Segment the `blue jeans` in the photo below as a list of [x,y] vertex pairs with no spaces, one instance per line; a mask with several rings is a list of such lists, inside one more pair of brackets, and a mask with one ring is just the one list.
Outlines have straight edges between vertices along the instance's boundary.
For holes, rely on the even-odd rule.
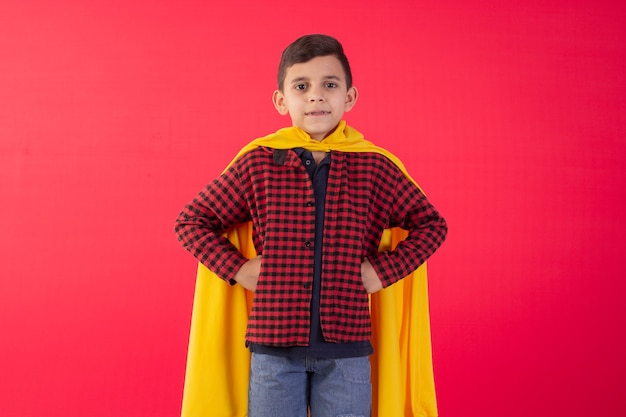
[[337,359],[293,358],[256,353],[252,353],[249,394],[248,417],[307,417],[310,406],[311,417],[371,417],[371,400],[370,363],[368,357]]

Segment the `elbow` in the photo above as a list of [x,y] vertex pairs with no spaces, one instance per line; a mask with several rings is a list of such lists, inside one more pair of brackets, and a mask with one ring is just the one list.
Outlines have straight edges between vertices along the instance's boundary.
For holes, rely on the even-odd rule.
[[444,218],[440,216],[437,221],[433,231],[434,233],[438,238],[439,242],[439,247],[446,240],[448,233],[448,226],[447,222]]
[[189,235],[190,231],[190,224],[188,216],[187,216],[184,211],[179,214],[175,220],[174,225],[174,232],[179,242],[180,242],[184,245],[187,240],[185,237]]

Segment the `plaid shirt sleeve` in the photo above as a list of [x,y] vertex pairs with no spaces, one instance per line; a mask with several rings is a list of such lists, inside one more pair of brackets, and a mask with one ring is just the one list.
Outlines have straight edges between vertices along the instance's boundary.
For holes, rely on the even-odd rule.
[[177,218],[175,225],[175,232],[181,244],[203,264],[217,275],[231,284],[235,283],[233,277],[247,260],[231,242],[223,236],[224,232],[237,223],[242,223],[249,220],[249,207],[241,190],[241,186],[235,169],[231,167],[208,185],[188,204],[184,208]]
[[443,243],[447,235],[447,223],[419,188],[398,171],[399,175],[396,178],[395,187],[391,188],[394,194],[389,215],[389,227],[399,227],[408,231],[408,237],[397,245],[395,249],[391,251],[376,252],[367,256],[382,282],[385,288],[413,272],[429,258]]

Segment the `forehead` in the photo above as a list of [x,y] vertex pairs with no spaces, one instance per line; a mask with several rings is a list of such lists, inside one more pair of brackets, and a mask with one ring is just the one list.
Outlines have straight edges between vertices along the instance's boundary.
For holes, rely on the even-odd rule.
[[286,82],[293,82],[293,80],[310,79],[320,79],[331,78],[341,80],[345,80],[346,76],[342,65],[338,58],[332,55],[326,56],[316,57],[306,62],[294,64],[287,69],[286,74]]

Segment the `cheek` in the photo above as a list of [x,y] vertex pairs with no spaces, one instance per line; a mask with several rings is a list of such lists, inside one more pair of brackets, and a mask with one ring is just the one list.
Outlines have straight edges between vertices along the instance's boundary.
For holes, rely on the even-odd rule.
[[298,101],[297,102],[291,101],[288,107],[289,109],[289,113],[292,114],[297,114],[302,112],[304,108],[304,106],[302,102]]

